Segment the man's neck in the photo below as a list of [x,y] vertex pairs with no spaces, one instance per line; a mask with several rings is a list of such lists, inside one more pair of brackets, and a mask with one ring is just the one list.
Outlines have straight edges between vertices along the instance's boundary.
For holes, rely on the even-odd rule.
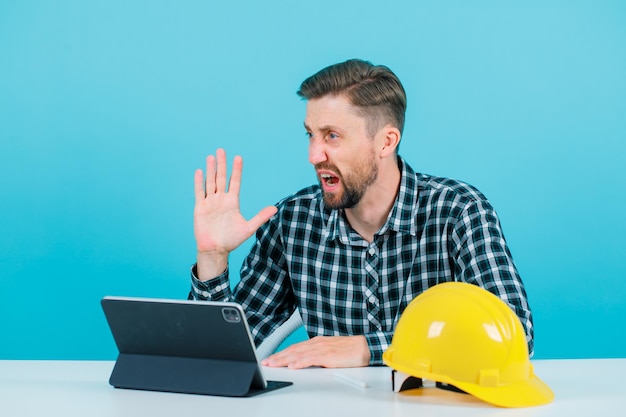
[[379,177],[374,184],[371,185],[359,203],[354,207],[349,209],[345,209],[345,215],[351,227],[368,242],[372,242],[375,234],[384,224],[393,206],[399,189],[401,174],[397,165],[386,171],[381,170]]

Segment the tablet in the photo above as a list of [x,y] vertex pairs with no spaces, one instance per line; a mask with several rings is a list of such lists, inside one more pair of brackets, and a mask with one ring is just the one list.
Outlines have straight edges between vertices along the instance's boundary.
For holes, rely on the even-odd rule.
[[159,299],[106,296],[100,302],[119,352],[109,382],[113,387],[133,389],[239,397],[251,396],[288,386],[292,382],[280,381],[268,381],[264,378],[262,370],[243,310],[239,304],[227,302]]

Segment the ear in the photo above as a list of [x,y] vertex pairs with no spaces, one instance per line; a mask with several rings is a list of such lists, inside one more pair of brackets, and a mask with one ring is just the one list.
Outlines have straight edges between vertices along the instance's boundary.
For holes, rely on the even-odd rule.
[[382,147],[380,153],[381,159],[392,155],[395,155],[396,149],[399,145],[401,138],[401,134],[399,130],[391,125],[387,125],[385,128],[381,129],[380,133],[382,136]]

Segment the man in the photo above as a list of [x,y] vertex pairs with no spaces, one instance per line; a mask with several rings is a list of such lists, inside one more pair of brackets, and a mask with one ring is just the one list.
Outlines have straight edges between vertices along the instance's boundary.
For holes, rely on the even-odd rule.
[[[472,186],[453,180],[418,174],[398,155],[406,105],[405,91],[397,77],[386,67],[359,60],[350,60],[323,69],[302,83],[298,95],[307,100],[305,128],[309,138],[309,161],[315,169],[320,182],[280,201],[276,207],[266,207],[248,221],[239,212],[239,199],[242,159],[235,156],[228,185],[226,158],[223,149],[207,158],[206,181],[201,170],[195,172],[195,193],[194,228],[197,245],[197,263],[192,270],[192,298],[204,300],[228,300],[240,303],[245,310],[257,345],[281,324],[298,308],[310,339],[290,346],[264,360],[263,365],[297,368],[313,366],[348,367],[382,364],[382,352],[389,346],[397,320],[408,303],[427,288],[445,281],[464,281],[486,288],[508,303],[522,321],[531,353],[533,344],[533,323],[525,291],[504,239],[496,213],[484,196]],[[241,279],[232,293],[229,284],[228,254],[256,232],[256,241],[241,269]]]

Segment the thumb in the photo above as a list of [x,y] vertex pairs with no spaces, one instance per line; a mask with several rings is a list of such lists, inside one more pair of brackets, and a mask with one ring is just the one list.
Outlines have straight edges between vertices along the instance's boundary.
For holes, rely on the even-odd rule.
[[250,234],[252,234],[262,225],[268,221],[271,217],[277,213],[278,209],[274,206],[269,206],[264,208],[248,221],[249,229]]

